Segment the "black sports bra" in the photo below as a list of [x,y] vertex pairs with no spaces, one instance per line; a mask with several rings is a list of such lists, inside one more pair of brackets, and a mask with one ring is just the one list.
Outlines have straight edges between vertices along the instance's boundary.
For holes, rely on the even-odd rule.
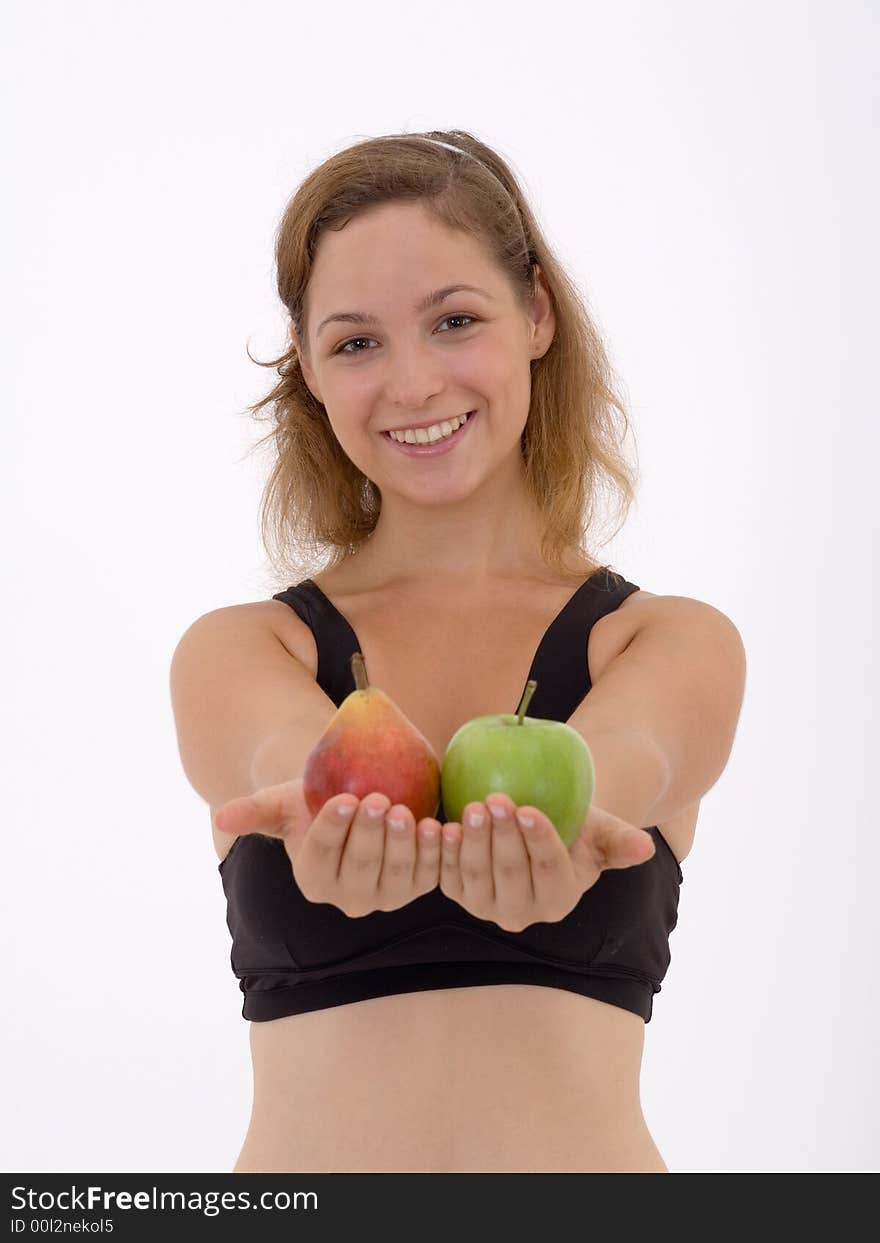
[[[227,923],[232,936],[231,965],[244,997],[242,1017],[259,1022],[382,996],[434,989],[516,983],[561,988],[630,1010],[650,1022],[653,1001],[670,964],[669,937],[677,922],[681,867],[658,827],[650,828],[657,850],[647,862],[628,868],[606,870],[562,921],[536,923],[516,934],[473,916],[437,888],[398,909],[353,919],[331,903],[312,903],[301,894],[282,841],[259,833],[239,836],[219,866],[227,907]],[[587,637],[593,625],[639,588],[604,566],[577,589],[544,633],[527,677],[538,680],[528,714],[566,722],[591,687],[585,654]],[[310,578],[271,597],[290,605],[314,632],[318,653],[317,682],[337,707],[355,687],[349,660],[361,646],[350,624]],[[443,823],[446,818],[442,804],[435,817]]]

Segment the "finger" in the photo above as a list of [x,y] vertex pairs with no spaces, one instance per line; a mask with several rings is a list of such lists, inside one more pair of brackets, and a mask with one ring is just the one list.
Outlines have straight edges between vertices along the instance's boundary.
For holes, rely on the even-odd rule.
[[491,854],[496,914],[505,921],[516,922],[528,912],[534,909],[535,896],[533,890],[529,854],[515,816],[517,806],[508,798],[493,794],[491,802],[487,800],[486,805],[492,814]]
[[475,802],[466,805],[461,826],[461,843],[458,855],[458,867],[464,899],[467,909],[472,912],[494,910],[496,901],[492,863],[492,829],[491,818],[483,803]]
[[554,825],[540,809],[525,806],[518,809],[516,817],[527,817],[532,823],[523,825],[522,832],[529,859],[535,906],[539,910],[549,912],[559,911],[560,903],[567,904],[567,909],[560,918],[572,908],[570,898],[575,885],[572,860]]
[[440,889],[447,897],[460,902],[464,894],[459,864],[459,857],[462,835],[462,825],[457,822],[446,822],[442,828],[440,871]]
[[416,835],[417,857],[413,884],[417,893],[421,894],[429,892],[438,886],[440,879],[441,843],[441,824],[437,819],[428,817],[418,822]]
[[346,896],[364,900],[375,898],[383,859],[385,843],[385,815],[391,804],[389,798],[380,792],[373,792],[362,799],[343,848],[337,883]]
[[612,820],[597,824],[588,840],[597,866],[601,869],[607,869],[631,867],[645,862],[652,857],[656,849],[651,834],[645,830],[617,821]]
[[309,894],[320,892],[319,886],[324,886],[323,892],[335,888],[341,861],[341,855],[353,817],[359,806],[359,801],[351,795],[339,795],[327,801],[312,822],[295,855],[291,851],[291,841],[286,839],[285,844],[299,871],[298,883],[302,884],[300,877],[309,876]]
[[411,896],[414,888],[417,848],[414,817],[408,807],[402,804],[393,804],[385,817],[385,837],[381,871],[378,882],[379,895],[387,899],[389,904],[381,909],[397,909],[402,903],[402,898]]

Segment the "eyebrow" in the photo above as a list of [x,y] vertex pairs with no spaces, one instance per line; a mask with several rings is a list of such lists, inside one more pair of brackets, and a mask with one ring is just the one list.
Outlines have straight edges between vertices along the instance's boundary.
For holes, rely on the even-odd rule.
[[[417,313],[421,313],[440,303],[452,294],[461,291],[466,291],[480,294],[490,300],[496,300],[494,296],[484,289],[468,284],[454,284],[433,291],[426,295],[414,308]],[[316,338],[327,324],[337,321],[376,326],[380,324],[380,320],[376,316],[361,312],[339,312],[331,315],[322,320],[316,331]]]

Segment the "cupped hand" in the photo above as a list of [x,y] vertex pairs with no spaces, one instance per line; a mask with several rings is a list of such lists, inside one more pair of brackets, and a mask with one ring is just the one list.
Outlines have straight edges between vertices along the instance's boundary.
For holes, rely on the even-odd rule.
[[231,834],[257,833],[281,838],[291,862],[293,873],[302,894],[310,901],[330,903],[352,917],[394,910],[433,890],[438,885],[440,856],[440,822],[430,817],[416,823],[412,812],[404,804],[393,804],[382,792],[373,792],[360,799],[348,792],[331,797],[314,816],[304,798],[302,777],[291,781],[263,788],[224,804],[215,815],[216,828]]
[[[651,834],[628,823],[595,805],[591,807],[577,839],[567,848],[548,817],[534,806],[518,806],[503,792],[492,792],[484,802],[468,803],[464,810],[463,823],[445,822],[440,863],[440,887],[443,893],[478,918],[492,921],[506,931],[519,932],[537,922],[557,922],[565,917],[605,869],[635,866],[650,859],[656,850]],[[468,821],[471,811],[483,814],[482,827],[472,827]]]

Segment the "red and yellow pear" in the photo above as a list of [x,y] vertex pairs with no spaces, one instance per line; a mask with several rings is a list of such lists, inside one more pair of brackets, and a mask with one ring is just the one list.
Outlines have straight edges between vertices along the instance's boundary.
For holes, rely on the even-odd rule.
[[315,816],[328,800],[342,793],[351,793],[360,799],[375,791],[385,794],[391,802],[406,805],[417,821],[437,813],[440,795],[440,764],[431,744],[384,691],[369,685],[363,654],[356,652],[351,661],[356,687],[343,701],[322,735],[307,757],[303,778],[303,793],[309,809]]

